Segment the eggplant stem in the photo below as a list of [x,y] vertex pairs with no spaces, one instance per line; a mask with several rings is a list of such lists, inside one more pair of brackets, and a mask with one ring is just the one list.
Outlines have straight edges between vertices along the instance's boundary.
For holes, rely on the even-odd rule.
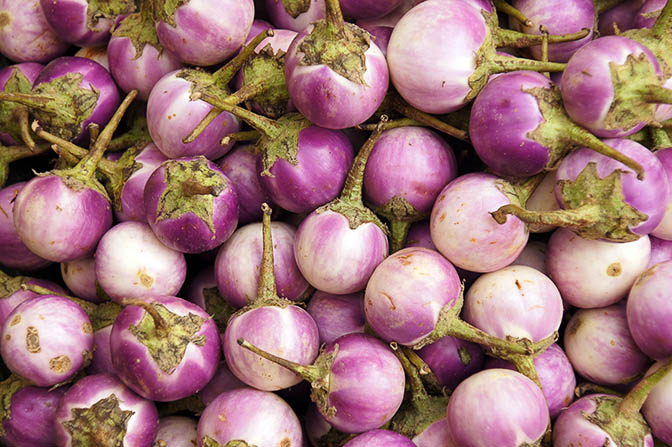
[[452,136],[463,141],[468,141],[467,132],[456,128],[442,121],[436,117],[419,110],[407,103],[399,95],[393,95],[391,101],[393,109],[407,117],[420,122],[435,129]]
[[234,77],[240,70],[244,64],[254,53],[256,48],[262,41],[268,37],[272,37],[274,33],[272,29],[267,29],[260,32],[247,44],[243,48],[237,55],[221,68],[211,75],[220,88],[226,90],[228,85]]
[[[499,28],[493,33],[496,43],[496,47],[506,47],[521,48],[543,44],[544,36],[539,34],[529,34],[507,29]],[[590,34],[590,29],[584,28],[577,32],[557,35],[553,34],[548,35],[548,44],[576,41],[584,38]]]
[[660,14],[651,29],[651,32],[653,36],[660,39],[667,34],[669,34],[672,27],[672,2],[667,1]]
[[583,226],[595,223],[599,216],[599,205],[586,205],[573,209],[568,209],[549,211],[532,211],[513,204],[506,204],[495,211],[490,213],[497,223],[502,224],[506,223],[508,215],[512,215],[529,224],[538,224],[558,226]]
[[157,309],[151,304],[141,299],[133,298],[123,298],[121,303],[123,307],[130,306],[136,306],[140,307],[148,313],[149,313],[153,320],[157,330],[165,330],[169,329],[168,325],[163,317],[162,318]]
[[227,145],[232,141],[236,142],[247,141],[253,141],[259,139],[261,136],[261,132],[254,130],[250,131],[245,131],[233,133],[225,136],[220,142],[221,145]]
[[298,363],[290,361],[260,349],[242,338],[238,338],[237,342],[240,346],[251,351],[265,359],[277,364],[293,372],[309,382],[313,383],[320,379],[319,369],[312,365],[302,365]]
[[325,0],[326,8],[326,20],[329,29],[332,33],[337,34],[343,31],[345,23],[340,6],[339,0]]
[[99,136],[100,132],[100,128],[98,124],[96,123],[91,122],[87,127],[89,131],[90,140],[89,147],[93,147]]
[[619,416],[628,417],[633,417],[638,414],[646,399],[651,391],[672,369],[672,358],[669,358],[652,374],[639,381],[623,399],[619,406]]
[[505,14],[514,18],[520,22],[525,27],[530,27],[534,24],[530,19],[525,16],[521,11],[514,7],[504,0],[493,0],[494,5],[497,11]]
[[19,126],[21,134],[21,139],[31,151],[35,151],[37,147],[35,142],[30,133],[29,112],[27,107],[23,106],[24,107],[18,107],[17,113],[19,122]]
[[272,211],[270,207],[267,203],[263,203],[261,207],[263,214],[262,236],[263,240],[263,250],[262,261],[260,269],[260,274],[256,300],[268,300],[277,298],[277,292],[274,273],[274,262],[273,245],[271,227],[271,217]]

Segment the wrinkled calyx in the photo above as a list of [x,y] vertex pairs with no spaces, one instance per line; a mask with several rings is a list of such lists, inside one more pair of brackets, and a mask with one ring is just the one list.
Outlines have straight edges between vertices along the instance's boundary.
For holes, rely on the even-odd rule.
[[71,409],[71,419],[61,423],[70,435],[72,447],[88,447],[96,445],[115,447],[123,447],[127,430],[128,422],[135,412],[130,410],[121,410],[118,398],[114,393],[98,401],[89,407]]
[[[28,147],[34,147],[34,143],[30,134],[28,110],[25,105],[10,101],[4,101],[0,100],[0,127],[16,141],[23,141]],[[18,69],[14,69],[8,80],[6,82],[3,91],[7,93],[16,93],[26,95],[32,94],[32,84],[24,74]]]
[[311,0],[281,0],[284,10],[293,18],[297,18],[301,14],[307,12],[309,9],[311,4]]
[[662,71],[666,79],[672,77],[672,55],[669,50],[672,43],[672,3],[667,2],[652,28],[633,29],[625,31],[622,35],[638,42],[649,48],[656,57],[661,66]]
[[[154,47],[161,55],[163,48],[159,41],[156,30],[155,17],[155,4],[154,0],[143,0],[140,11],[132,14],[125,18],[111,34],[115,37],[127,37],[133,45],[135,50],[134,60],[140,58],[146,45]],[[108,3],[105,0],[100,3]]]
[[109,19],[114,20],[120,15],[133,13],[136,9],[136,5],[134,0],[87,0],[87,26],[91,31],[96,31],[95,27],[100,19]]

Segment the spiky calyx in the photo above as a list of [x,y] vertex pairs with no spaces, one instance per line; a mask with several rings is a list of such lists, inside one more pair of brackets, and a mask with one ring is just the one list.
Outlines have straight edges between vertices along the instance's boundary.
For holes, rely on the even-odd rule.
[[95,27],[100,19],[105,19],[114,20],[120,15],[133,13],[136,9],[136,5],[134,0],[87,0],[88,5],[87,10],[87,27],[93,31],[97,31]]

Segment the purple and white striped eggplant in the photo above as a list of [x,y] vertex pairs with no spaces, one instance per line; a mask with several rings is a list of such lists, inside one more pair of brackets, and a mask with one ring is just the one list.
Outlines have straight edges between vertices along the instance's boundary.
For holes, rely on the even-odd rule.
[[95,259],[91,257],[61,263],[60,267],[62,279],[70,291],[77,297],[96,303],[105,301],[105,299],[99,297],[96,284],[95,265]]
[[59,404],[56,416],[56,441],[58,446],[67,447],[103,445],[114,443],[119,446],[152,447],[157,431],[159,417],[154,403],[135,394],[114,376],[107,374],[97,374],[84,377],[74,384],[65,394]]
[[393,431],[384,429],[376,429],[360,434],[343,445],[343,447],[414,447],[417,445],[406,437]]
[[46,289],[56,294],[66,294],[65,290],[56,284],[47,280],[22,276],[12,277],[0,271],[0,328],[4,323],[8,316],[18,305],[31,298],[38,296],[38,293],[28,290],[23,290],[24,285],[35,285]]
[[317,290],[311,297],[309,301],[306,309],[313,318],[317,326],[320,337],[320,343],[330,343],[341,336],[351,333],[364,333],[365,319],[363,305],[363,292],[344,295],[336,295]]
[[[309,2],[289,2],[289,8],[285,8],[285,2],[276,0],[262,0],[270,20],[277,28],[289,29],[298,32],[302,31],[311,24],[326,17],[326,9],[325,0],[310,0]],[[290,4],[295,3],[295,5]]]
[[184,398],[193,394],[205,386],[214,376],[220,357],[220,344],[216,324],[205,311],[196,305],[180,298],[168,296],[152,297],[147,301],[132,299],[122,301],[126,306],[116,319],[110,337],[110,350],[115,373],[126,385],[140,395],[148,399],[158,401],[172,401]]
[[237,379],[229,369],[225,361],[223,359],[219,364],[215,374],[208,384],[200,390],[197,394],[198,397],[205,406],[209,405],[213,401],[223,392],[241,388],[250,388],[245,384]]
[[465,341],[453,336],[445,336],[417,351],[418,356],[426,363],[436,377],[439,384],[453,390],[463,380],[482,369],[485,358],[483,351],[479,346],[473,343]]
[[547,244],[541,241],[533,240],[529,240],[525,248],[518,257],[511,265],[521,265],[533,268],[548,276],[548,273],[546,269],[546,256]]
[[197,421],[192,418],[184,416],[169,416],[160,418],[155,443],[156,447],[196,447],[197,443]]
[[340,6],[344,16],[351,19],[357,19],[378,18],[389,14],[403,4],[404,0],[385,0],[381,1],[373,0],[366,0],[362,1],[356,0],[340,0]]
[[111,324],[100,329],[94,330],[94,349],[91,363],[86,370],[88,375],[99,374],[108,374],[115,375],[114,367],[112,363],[112,358],[110,350],[110,337],[112,329],[112,325]]
[[238,199],[231,182],[216,164],[202,156],[165,160],[148,178],[144,191],[144,202],[147,221],[158,239],[169,248],[185,253],[200,253],[214,249],[223,243],[232,235],[238,224]]
[[[664,442],[668,444],[672,443],[672,413],[672,401],[670,397],[672,394],[672,375],[668,373],[652,388],[645,401],[642,407],[642,413],[650,426],[654,436]],[[658,369],[663,366],[663,362],[657,362],[646,372],[645,377],[649,376]]]
[[[658,225],[651,233],[652,236],[667,240],[672,240],[672,182],[668,197],[667,196],[665,211],[662,220]],[[669,181],[672,177],[672,146],[665,143],[663,148],[656,150],[655,155],[661,163]]]
[[646,0],[625,0],[619,4],[603,12],[599,13],[598,20],[598,28],[600,36],[605,36],[617,34],[624,32],[634,27],[634,20],[638,11]]
[[55,295],[42,295],[28,300],[17,306],[9,315],[2,329],[2,340],[0,344],[0,352],[5,363],[12,372],[37,386],[47,387],[63,383],[71,378],[90,361],[93,345],[93,329],[88,316],[80,306],[69,299]]

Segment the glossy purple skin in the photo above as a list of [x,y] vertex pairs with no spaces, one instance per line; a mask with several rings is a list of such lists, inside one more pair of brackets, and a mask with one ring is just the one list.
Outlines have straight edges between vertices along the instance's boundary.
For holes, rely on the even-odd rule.
[[354,82],[338,74],[326,65],[303,64],[304,53],[298,48],[313,30],[312,24],[305,29],[294,39],[287,52],[285,62],[285,72],[290,98],[298,110],[315,125],[331,129],[345,129],[362,123],[370,118],[382,103],[389,85],[389,76],[387,62],[382,52],[372,40],[368,49],[364,52],[365,64],[365,71],[362,76],[364,84]]
[[[200,66],[208,66],[220,63],[232,56],[243,44],[249,33],[254,17],[255,10],[253,0],[191,0],[177,8],[173,17],[176,27],[162,20],[157,23],[157,32],[159,40],[164,49],[172,54],[183,63]],[[212,13],[218,11],[217,15]]]
[[434,131],[421,127],[407,126],[384,131],[377,141],[367,162],[364,179],[364,196],[366,201],[377,207],[382,207],[395,196],[405,199],[421,213],[429,213],[437,196],[447,183],[457,176],[457,162],[453,151],[446,141]]
[[[531,27],[525,27],[516,19],[509,17],[509,25],[514,29],[531,34],[540,34],[539,25],[543,23],[547,28],[550,34],[566,34],[578,32],[585,28],[590,30],[589,34],[583,38],[575,41],[550,44],[548,50],[548,57],[550,61],[561,62],[567,62],[575,51],[593,39],[593,29],[595,21],[595,11],[593,0],[555,0],[543,2],[536,2],[532,0],[516,0],[511,3],[534,23]],[[533,57],[541,61],[541,45],[529,47]]]
[[646,123],[642,122],[628,129],[607,127],[605,120],[606,115],[613,103],[614,97],[614,88],[609,64],[623,65],[629,55],[636,57],[644,53],[660,75],[659,65],[655,57],[648,48],[630,39],[620,36],[607,36],[592,41],[584,46],[573,55],[563,73],[560,84],[560,88],[564,105],[567,112],[574,121],[583,126],[599,137],[614,138],[627,136],[632,134],[644,127]]
[[95,87],[99,92],[97,103],[90,115],[80,123],[80,133],[73,141],[78,144],[89,140],[89,132],[87,127],[91,122],[99,125],[101,129],[105,126],[116,110],[121,101],[118,89],[110,73],[100,64],[90,59],[71,56],[63,56],[48,63],[40,73],[33,84],[33,89],[42,83],[48,82],[71,73],[81,73],[83,77],[79,87],[91,89]]
[[0,252],[0,265],[11,268],[24,271],[32,271],[41,269],[51,264],[51,261],[42,258],[32,252],[28,248],[21,240],[14,224],[13,209],[14,205],[13,200],[18,193],[27,183],[21,182],[6,187],[0,190],[0,244],[3,248]]
[[127,422],[126,433],[123,439],[123,447],[152,447],[156,434],[159,421],[159,417],[154,403],[139,396],[128,388],[115,376],[107,374],[97,374],[84,377],[78,381],[66,392],[59,405],[56,416],[57,446],[62,447],[71,446],[71,438],[69,432],[63,425],[67,421],[71,420],[72,410],[89,408],[101,400],[113,395],[118,399],[120,410],[133,412]]
[[[658,225],[651,233],[652,236],[667,240],[672,240],[672,186],[665,201],[665,211],[662,220]],[[655,155],[661,163],[669,182],[672,177],[672,148],[664,148],[656,151]]]
[[580,309],[573,315],[568,324],[564,336],[564,345],[565,351],[576,372],[592,382],[605,385],[613,385],[630,383],[639,377],[650,364],[650,360],[636,345],[628,328],[625,305],[619,304],[597,309]]
[[285,10],[281,0],[263,0],[266,10],[271,22],[278,28],[289,29],[298,32],[303,30],[312,23],[325,18],[326,8],[324,0],[312,0],[308,11],[300,14],[295,18],[291,17]]
[[132,173],[126,181],[122,189],[121,196],[121,210],[115,210],[115,215],[119,221],[128,221],[130,220],[143,222],[147,222],[144,200],[144,191],[147,181],[157,167],[168,158],[158,149],[154,143],[150,143],[135,157],[135,162],[142,165],[139,169]]
[[501,338],[513,337],[524,338],[537,342],[550,336],[560,328],[563,312],[563,302],[557,287],[546,275],[531,267],[519,265],[512,265],[497,271],[481,275],[469,289],[465,297],[462,317],[466,321],[491,335]]
[[282,445],[283,441],[287,446],[298,447],[303,446],[303,434],[299,420],[290,406],[281,398],[274,393],[247,388],[242,388],[221,393],[217,398],[206,407],[199,420],[198,427],[198,447],[203,447],[203,437],[208,436],[223,446],[233,440],[242,440],[250,445],[267,446]]
[[296,233],[294,255],[298,266],[305,279],[316,289],[335,294],[347,294],[363,290],[375,268],[389,253],[388,237],[378,226],[371,222],[363,224],[353,230],[344,216],[329,210],[319,213],[313,212],[303,220]]
[[364,310],[367,322],[377,335],[387,342],[395,341],[405,346],[413,346],[433,331],[438,323],[440,312],[445,306],[454,307],[461,290],[460,279],[452,264],[436,251],[420,248],[405,248],[391,255],[378,265],[367,283],[364,300]]
[[237,344],[237,339],[242,338],[261,349],[291,361],[306,365],[310,364],[317,358],[320,343],[317,327],[311,316],[302,308],[293,305],[283,308],[271,305],[254,308],[231,318],[222,339],[222,347],[228,367],[237,378],[248,385],[266,391],[274,391],[290,387],[301,382],[302,378],[285,368],[266,360]]
[[0,0],[0,16],[8,15],[9,23],[0,27],[0,52],[15,62],[38,62],[45,63],[65,53],[71,45],[62,40],[48,24],[43,10],[38,0],[26,1]]
[[100,18],[92,31],[89,27],[87,15],[88,4],[88,0],[39,0],[47,21],[51,27],[57,34],[60,39],[75,45],[82,47],[93,47],[105,44],[110,37],[110,31],[115,21],[112,19]]
[[97,191],[87,188],[76,191],[68,187],[59,176],[51,174],[31,179],[18,194],[14,203],[14,224],[23,243],[33,252],[42,258],[57,262],[63,262],[82,258],[91,255],[101,237],[112,225],[112,213],[111,206],[107,199]]
[[[243,307],[251,303],[257,296],[263,248],[262,233],[262,225],[259,221],[239,228],[220,248],[214,265],[217,284],[220,293],[228,303],[237,308]],[[271,225],[273,248],[275,285],[279,296],[296,302],[307,291],[308,283],[301,274],[295,261],[293,251],[296,229],[287,223],[275,221]]]
[[[44,66],[37,63],[27,62],[25,63],[17,64],[0,69],[0,91],[3,91],[7,82],[17,68],[28,80],[31,84],[33,83]],[[7,145],[15,145],[19,143],[7,133],[0,131],[0,144]]]
[[93,257],[89,257],[68,262],[61,263],[61,275],[63,280],[68,288],[76,297],[97,303],[106,301],[98,297],[96,288],[95,261]]
[[[238,224],[238,198],[231,182],[214,162],[207,160],[207,168],[209,173],[225,181],[225,187],[216,195],[211,193],[212,199],[211,224],[192,212],[161,218],[161,199],[168,191],[183,187],[183,183],[172,185],[168,182],[168,164],[173,164],[173,159],[163,163],[150,175],[145,186],[144,195],[144,202],[147,220],[152,230],[160,241],[169,248],[185,253],[202,253],[216,248],[228,239],[234,232]],[[174,163],[192,165],[198,161],[196,157],[175,159]]]
[[183,64],[168,51],[159,52],[155,46],[149,44],[145,45],[139,57],[131,40],[127,37],[111,36],[107,49],[111,73],[118,85],[123,91],[128,92],[133,89],[139,90],[138,99],[147,101],[154,86],[162,77],[168,73],[183,67]]
[[[549,408],[550,416],[553,419],[565,408],[571,403],[574,398],[574,392],[576,385],[576,378],[574,371],[570,362],[563,350],[557,344],[553,344],[535,358],[534,362],[543,390],[544,395]],[[485,363],[485,368],[503,368],[515,370],[515,366],[511,363],[507,361],[495,358],[488,358]]]
[[351,333],[360,333],[364,332],[365,320],[363,306],[363,293],[361,292],[345,295],[336,295],[321,291],[316,291],[309,300],[307,308],[308,313],[312,316],[318,328],[320,340],[320,343],[330,343],[343,335]]
[[477,373],[464,380],[454,391],[449,400],[447,411],[447,419],[457,446],[474,446],[497,445],[503,447],[517,447],[526,443],[532,445],[544,435],[549,419],[549,411],[542,391],[533,381],[517,372],[506,369],[488,369]]
[[215,374],[208,384],[201,389],[198,393],[198,396],[205,406],[209,405],[214,400],[223,392],[235,389],[244,388],[248,388],[246,384],[237,379],[229,369],[225,361],[221,360],[215,373]]
[[469,132],[472,143],[479,157],[494,172],[503,176],[526,177],[542,172],[546,168],[549,161],[549,148],[531,138],[529,134],[545,121],[539,107],[537,98],[524,90],[535,88],[551,89],[552,82],[542,74],[529,71],[516,71],[499,75],[488,83],[479,94],[473,104],[469,123]]
[[14,447],[53,447],[56,434],[54,424],[55,416],[58,405],[65,392],[63,387],[52,390],[30,386],[17,391],[12,397],[10,407],[11,417],[3,421],[3,428],[6,434],[1,439],[4,445],[10,445]]
[[[325,352],[332,352],[338,344],[338,352],[331,368],[329,393],[327,401],[328,406],[337,408],[335,414],[329,415],[320,411],[323,417],[335,428],[346,433],[362,433],[380,427],[389,421],[399,408],[403,399],[405,380],[403,369],[399,361],[388,346],[378,339],[366,334],[346,334],[325,347]],[[376,374],[370,374],[375,368]]]
[[[517,218],[509,216],[505,224],[499,225],[489,213],[510,202],[509,198],[498,189],[498,182],[502,180],[490,174],[482,173],[471,173],[459,177],[450,182],[439,195],[432,210],[430,218],[430,229],[432,240],[440,253],[458,267],[475,272],[491,272],[502,268],[514,261],[526,245],[529,235],[524,223]],[[480,197],[475,203],[472,197]]]
[[195,447],[197,440],[197,421],[189,417],[181,416],[167,416],[160,419],[155,442],[155,445],[163,447]]
[[261,221],[262,217],[261,205],[266,202],[271,208],[275,208],[275,204],[271,199],[268,193],[262,188],[259,177],[257,175],[257,160],[260,156],[254,152],[255,150],[253,145],[242,145],[236,147],[217,162],[223,173],[231,180],[234,189],[239,200],[239,225],[243,225],[257,221]]
[[[478,345],[450,336],[445,336],[435,342],[420,349],[416,352],[425,362],[436,376],[439,384],[447,387],[452,390],[463,380],[482,369],[484,361],[484,356],[483,352]],[[467,364],[460,358],[460,352],[467,353],[469,359]]]
[[401,19],[394,28],[388,45],[387,56],[392,84],[406,101],[415,107],[427,113],[438,114],[449,113],[466,105],[466,96],[471,90],[468,80],[475,70],[475,60],[473,55],[485,42],[488,29],[479,9],[475,8],[467,2],[438,0],[428,0],[416,6]]
[[259,182],[274,202],[290,212],[299,213],[307,213],[336,198],[342,190],[348,171],[351,167],[354,155],[352,146],[346,136],[340,131],[327,129],[313,125],[299,131],[298,148],[296,157],[298,161],[296,166],[284,159],[278,158],[270,169],[272,176],[264,175],[261,158],[257,157],[256,166]]
[[131,331],[131,325],[138,325],[147,312],[138,306],[126,306],[115,320],[110,337],[110,350],[115,373],[126,385],[140,395],[148,399],[158,401],[172,401],[184,398],[203,388],[214,376],[220,357],[219,335],[214,320],[202,309],[196,305],[180,298],[169,296],[153,297],[147,302],[161,304],[170,311],[181,316],[192,314],[203,319],[199,330],[194,333],[194,337],[205,336],[205,342],[201,345],[189,342],[178,365],[172,371],[164,371],[156,362],[147,348]]
[[635,27],[634,24],[634,19],[637,12],[645,0],[625,0],[624,2],[599,15],[598,28],[600,36],[614,35],[615,33],[614,25],[616,25],[619,31],[622,32]]
[[657,15],[651,14],[656,12],[660,13],[660,12],[667,2],[666,0],[646,0],[636,14],[633,21],[633,28],[651,28],[656,21]]
[[647,269],[661,262],[672,260],[672,241],[668,241],[651,236],[649,236],[651,248],[651,252],[649,262],[647,266]]
[[97,374],[110,374],[115,375],[114,367],[112,363],[112,358],[110,350],[110,336],[112,329],[112,325],[109,325],[94,332],[94,348],[93,357],[90,365],[86,370],[88,375]]
[[353,19],[361,19],[381,17],[390,13],[402,4],[404,0],[341,0],[340,3],[341,10],[344,16]]
[[119,302],[125,297],[134,297],[138,298],[165,295],[174,295],[178,293],[186,278],[186,262],[183,254],[165,246],[155,236],[148,224],[137,222],[125,222],[118,224],[101,239],[96,251],[96,276],[103,290],[114,300]]
[[[55,295],[42,295],[26,301],[16,307],[9,315],[2,329],[2,341],[0,349],[4,362],[13,373],[24,378],[36,386],[49,387],[66,381],[72,377],[80,370],[93,348],[93,331],[88,317],[80,306],[66,298]],[[28,346],[28,336],[37,343]]]
[[[650,392],[641,410],[653,433],[660,440],[668,444],[672,443],[672,413],[672,376],[668,373]],[[648,370],[645,376],[650,375],[662,365],[662,362],[657,362]]]
[[[607,396],[606,394],[592,394],[583,397],[575,402],[567,409],[562,412],[556,421],[553,431],[553,443],[554,447],[573,447],[580,444],[583,447],[602,447],[605,445],[618,445],[615,440],[598,426],[588,421],[585,416],[594,413],[597,407],[596,402],[593,400],[598,397]],[[653,447],[654,443],[651,434],[647,434],[642,445],[644,447]]]
[[552,235],[547,246],[546,265],[549,274],[560,291],[563,298],[567,303],[580,308],[598,308],[616,303],[626,296],[637,276],[647,268],[651,250],[651,244],[648,237],[642,237],[635,241],[624,243],[584,239],[568,229],[559,228]]
[[657,157],[645,147],[631,140],[625,139],[604,139],[604,143],[638,162],[643,167],[645,174],[645,180],[638,180],[632,170],[620,162],[585,148],[580,149],[569,154],[560,164],[556,172],[556,197],[561,206],[563,205],[560,189],[557,182],[561,180],[569,180],[574,181],[583,169],[591,162],[596,162],[599,178],[604,178],[617,169],[627,172],[621,176],[621,188],[626,203],[649,217],[638,225],[630,228],[635,234],[646,235],[655,229],[661,221],[665,213],[670,192],[670,186],[664,167]]
[[375,429],[357,436],[346,443],[345,443],[343,447],[414,447],[417,445],[408,438],[402,435],[392,431],[384,429]]
[[240,131],[240,123],[237,118],[225,112],[219,115],[213,122],[208,125],[203,133],[191,143],[186,144],[182,141],[212,109],[211,105],[199,99],[194,101],[190,100],[191,83],[177,76],[179,70],[166,75],[156,83],[150,94],[147,105],[147,111],[148,129],[153,141],[162,153],[169,158],[177,158],[189,156],[203,155],[212,160],[220,158],[230,150],[233,144],[221,145],[220,141],[226,135]]
[[628,327],[633,338],[640,350],[653,359],[662,360],[672,355],[672,328],[669,322],[672,315],[672,304],[669,298],[669,289],[672,282],[672,261],[667,261],[655,265],[640,275],[631,288],[627,301],[627,317]]
[[[6,320],[9,314],[20,304],[34,297],[38,296],[38,294],[29,290],[25,290],[19,289],[12,294],[0,299],[0,328]],[[47,289],[58,294],[66,295],[66,291],[56,284],[47,280],[35,278],[31,278],[24,282],[27,284],[36,285]]]

